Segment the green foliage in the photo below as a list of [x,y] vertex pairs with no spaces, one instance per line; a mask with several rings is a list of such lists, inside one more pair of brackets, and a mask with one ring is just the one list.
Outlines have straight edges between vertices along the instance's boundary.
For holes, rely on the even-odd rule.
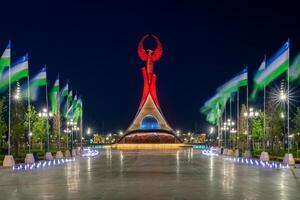
[[294,117],[293,119],[294,127],[293,132],[298,133],[300,133],[300,107],[298,107]]
[[269,115],[268,120],[269,133],[268,134],[269,138],[276,139],[276,138],[279,139],[283,136],[283,128],[284,130],[283,124],[284,126],[284,121],[281,117],[282,109],[278,107],[279,108],[274,108],[272,113]]
[[6,112],[7,108],[7,106],[5,104],[5,100],[3,97],[0,101],[0,140],[2,140],[3,136],[5,136],[7,132],[7,125],[4,118],[4,113]]
[[29,119],[30,119],[31,124],[32,140],[33,142],[40,143],[40,147],[42,148],[44,140],[45,140],[46,126],[46,120],[41,117],[39,117],[34,107],[32,105],[29,110],[26,114],[25,126],[28,127]]
[[16,155],[18,158],[20,151],[20,146],[25,140],[25,135],[26,129],[24,125],[25,113],[25,109],[21,101],[13,101],[12,104],[11,123],[11,129],[12,145],[13,143],[16,151]]
[[247,110],[246,106],[247,105],[243,104],[242,105],[239,118],[239,135],[242,135],[246,133],[247,129],[247,121],[244,115],[245,112],[246,114]]
[[59,131],[61,127],[60,127],[61,125],[60,118],[58,114],[54,114],[53,117],[53,124],[52,129],[51,133],[52,132],[51,136],[52,140],[58,144],[59,142]]
[[258,141],[262,141],[263,139],[263,130],[264,132],[263,128],[264,118],[264,113],[260,111],[258,117],[252,119],[251,122],[251,131],[253,140]]

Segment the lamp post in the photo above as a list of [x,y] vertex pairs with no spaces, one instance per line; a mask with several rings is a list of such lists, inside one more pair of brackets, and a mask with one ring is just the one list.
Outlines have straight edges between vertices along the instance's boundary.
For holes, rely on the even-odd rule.
[[69,135],[71,132],[71,131],[68,127],[68,125],[66,129],[64,129],[64,132],[67,136],[67,141],[66,142],[67,146],[67,150],[69,148],[69,144],[67,143],[69,143],[68,139]]
[[210,128],[209,126],[209,142],[211,142],[211,138],[215,131],[215,129],[212,125]]
[[52,118],[53,117],[53,113],[52,112],[48,112],[48,109],[47,108],[43,108],[41,112],[38,113],[38,116],[47,120],[46,134],[45,139],[45,152],[47,153],[49,150],[49,118]]
[[[259,116],[259,112],[255,110],[253,109],[255,108],[250,107],[247,113],[246,111],[244,114],[244,116],[247,120],[258,117]],[[249,132],[249,123],[247,123],[247,149],[249,149],[249,145],[250,145],[250,149],[251,153],[253,151],[252,144],[252,134],[249,134],[250,130]]]
[[227,149],[227,142],[228,144],[227,139],[227,132],[231,133],[231,130],[235,128],[232,128],[235,126],[235,122],[230,119],[227,119],[227,122],[224,122],[222,127],[221,128],[222,131],[224,131],[225,146]]
[[80,130],[78,126],[77,128],[77,122],[73,121],[73,119],[69,119],[71,120],[67,121],[67,129],[71,130],[69,132],[71,135],[71,149],[73,149],[74,141],[73,142],[74,138],[74,132],[76,132]]
[[89,135],[90,137],[92,130],[91,132],[91,128],[87,128],[86,134],[87,136],[88,143],[90,146],[90,138]]

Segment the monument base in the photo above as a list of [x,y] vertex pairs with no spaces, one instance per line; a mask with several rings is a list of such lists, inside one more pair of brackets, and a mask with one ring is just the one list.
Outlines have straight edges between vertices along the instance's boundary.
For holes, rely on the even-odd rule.
[[228,149],[227,152],[227,156],[234,156],[234,153],[232,149]]
[[155,144],[147,143],[145,144],[115,144],[111,145],[111,148],[114,149],[122,149],[126,150],[126,149],[130,150],[137,149],[171,149],[179,149],[189,147],[193,147],[190,145],[181,144],[177,143],[171,144],[167,143],[163,144]]
[[236,149],[234,152],[234,156],[236,157],[240,157],[240,154],[239,149]]
[[70,151],[69,150],[65,150],[65,157],[67,158],[71,157]]
[[262,152],[260,156],[260,160],[265,161],[269,161],[269,156],[268,152]]
[[46,152],[45,159],[46,160],[53,160],[53,157],[51,152]]
[[71,154],[73,158],[74,157],[78,154],[76,154],[76,149],[72,149],[72,150]]
[[35,161],[34,157],[32,153],[27,153],[29,154],[26,154],[25,160],[25,164],[31,164],[35,162]]
[[225,148],[223,150],[223,154],[222,152],[223,155],[227,155],[228,150],[229,149]]
[[60,159],[63,158],[63,154],[62,151],[57,151],[56,155],[55,156],[56,159]]
[[81,147],[77,147],[76,150],[76,154],[79,155],[80,155],[82,150]]
[[15,163],[14,159],[12,155],[5,155],[3,163],[3,167],[11,167],[15,165]]
[[295,161],[293,155],[294,154],[285,154],[283,162],[285,164],[291,165],[295,165]]
[[252,154],[250,150],[246,150],[244,154],[244,157],[248,158],[252,158]]

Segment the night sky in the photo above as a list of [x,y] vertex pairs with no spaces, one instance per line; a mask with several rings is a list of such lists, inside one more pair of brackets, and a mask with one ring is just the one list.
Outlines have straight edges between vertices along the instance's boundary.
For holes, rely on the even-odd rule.
[[[168,121],[174,129],[204,131],[208,128],[203,117],[199,111],[204,102],[215,93],[216,88],[240,71],[247,65],[252,76],[262,60],[265,53],[272,54],[290,37],[291,41],[291,57],[295,56],[300,50],[300,18],[299,5],[285,1],[278,3],[274,1],[267,2],[243,1],[234,2],[224,1],[211,1],[207,3],[187,1],[156,2],[151,0],[134,2],[120,1],[71,1],[63,0],[55,2],[51,1],[17,1],[5,4],[1,3],[1,16],[0,45],[3,50],[8,40],[12,40],[12,56],[16,59],[28,51],[30,62],[30,73],[35,74],[43,64],[47,64],[50,88],[59,72],[62,87],[68,79],[73,89],[82,96],[85,110],[84,119],[86,126],[91,126],[94,130],[101,131],[102,122],[104,122],[105,132],[124,130],[128,127],[136,112],[139,104],[142,92],[142,83],[141,67],[145,65],[138,57],[136,50],[138,43],[142,36],[148,33],[156,34],[160,39],[163,45],[164,51],[162,59],[155,63],[154,70],[158,77],[157,84],[158,95],[162,110]],[[152,45],[150,40],[148,45]]]

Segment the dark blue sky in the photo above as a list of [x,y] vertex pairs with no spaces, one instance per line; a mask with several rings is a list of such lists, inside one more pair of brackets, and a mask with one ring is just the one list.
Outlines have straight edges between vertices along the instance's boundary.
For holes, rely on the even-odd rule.
[[223,1],[211,1],[205,3],[193,1],[166,1],[162,2],[148,1],[129,2],[125,1],[66,1],[15,1],[7,4],[1,3],[1,19],[0,41],[1,47],[5,48],[8,39],[12,39],[13,57],[16,58],[28,52],[30,57],[30,67],[31,73],[36,73],[43,64],[47,64],[50,78],[51,86],[59,71],[62,85],[69,78],[72,88],[82,96],[85,107],[85,120],[87,124],[101,131],[101,124],[104,120],[106,131],[126,129],[136,113],[141,96],[142,80],[140,69],[144,64],[138,57],[136,51],[137,45],[142,36],[147,33],[155,33],[163,43],[164,51],[162,59],[155,64],[155,71],[158,76],[158,97],[165,116],[173,127],[188,130],[193,130],[197,122],[199,131],[206,129],[203,117],[198,110],[208,98],[213,95],[217,87],[248,65],[252,73],[256,70],[265,53],[271,54],[275,51],[290,37],[291,41],[291,57],[295,56],[299,50],[300,44],[300,15],[298,3],[283,1],[272,1],[263,3],[252,1],[239,1],[235,2]]

